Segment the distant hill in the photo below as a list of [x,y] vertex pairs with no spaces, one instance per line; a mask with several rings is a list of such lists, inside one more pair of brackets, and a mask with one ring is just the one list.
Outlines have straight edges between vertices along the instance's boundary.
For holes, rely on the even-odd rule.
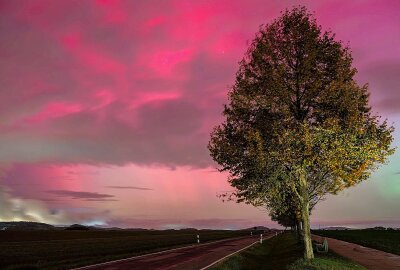
[[363,229],[366,230],[399,230],[400,228],[385,227],[381,226],[375,226],[377,227]]
[[74,225],[70,225],[70,226],[65,228],[65,230],[89,230],[93,229],[93,228],[79,224],[72,224]]
[[267,227],[263,226],[254,226],[256,227],[251,227],[243,230],[252,230],[263,231],[272,230]]
[[124,229],[117,227],[111,227],[109,228],[99,228],[101,229],[114,230],[124,230]]
[[57,228],[52,225],[50,225],[45,223],[33,222],[23,221],[20,221],[16,222],[0,222],[0,230],[52,230]]
[[94,226],[88,226],[80,224],[71,224],[73,225],[63,227],[64,230],[89,230],[108,231],[114,231],[125,230],[129,230],[133,231],[136,230],[140,231],[145,230],[147,229],[140,229],[142,228],[134,229],[136,228],[130,229],[124,229],[117,227],[112,227]]
[[136,231],[146,231],[149,229],[139,228],[130,228],[124,229],[118,228],[121,230]]
[[180,231],[188,231],[189,232],[194,231],[198,231],[198,229],[194,228],[181,228]]
[[333,226],[331,227],[321,228],[321,230],[350,230],[350,228],[338,226]]

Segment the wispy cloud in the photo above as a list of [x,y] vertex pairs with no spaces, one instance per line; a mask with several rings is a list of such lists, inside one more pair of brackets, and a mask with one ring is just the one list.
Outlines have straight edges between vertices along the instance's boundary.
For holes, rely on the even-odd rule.
[[105,186],[106,188],[119,189],[125,189],[140,190],[149,191],[154,189],[151,188],[142,187],[130,186]]
[[84,201],[99,202],[104,202],[115,201],[119,201],[115,199],[87,199]]
[[115,197],[114,195],[98,193],[94,192],[74,191],[66,190],[49,190],[45,192],[55,195],[59,197],[68,197],[74,199],[82,199],[88,201],[117,201],[114,199],[109,199]]

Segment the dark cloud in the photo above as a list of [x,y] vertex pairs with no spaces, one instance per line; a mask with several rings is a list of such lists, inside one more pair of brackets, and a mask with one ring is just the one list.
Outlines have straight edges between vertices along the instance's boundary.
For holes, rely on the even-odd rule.
[[109,199],[115,197],[114,195],[97,193],[95,192],[73,191],[67,190],[48,190],[47,193],[60,197],[66,197],[74,199],[83,199],[87,201],[115,201],[115,199]]
[[[10,159],[31,162],[50,160],[55,163],[62,163],[115,164],[119,165],[132,162],[137,164],[150,165],[157,164],[172,167],[186,165],[196,167],[205,167],[212,164],[206,147],[209,133],[202,130],[202,117],[201,108],[194,103],[181,100],[171,100],[173,101],[154,102],[144,105],[133,111],[128,110],[124,104],[111,105],[101,111],[84,111],[61,117],[49,123],[47,134],[32,134],[29,138],[14,136],[4,136],[0,138],[0,143],[4,146],[0,154],[0,160],[6,161]],[[18,139],[18,145],[11,142]],[[29,149],[30,155],[25,155]]]
[[146,191],[153,190],[152,188],[141,187],[131,186],[105,186],[106,188],[117,189],[129,189],[138,190],[142,190]]
[[198,130],[201,124],[201,119],[202,113],[200,108],[194,103],[188,102],[184,100],[174,100],[172,101],[158,102],[150,103],[139,108],[136,113],[138,120],[138,126],[137,130],[144,136],[158,137],[160,133],[167,137],[192,135],[197,130]]

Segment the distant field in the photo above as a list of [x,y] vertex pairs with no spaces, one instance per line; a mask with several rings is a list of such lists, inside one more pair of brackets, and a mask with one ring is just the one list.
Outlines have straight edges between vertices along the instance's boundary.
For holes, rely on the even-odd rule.
[[312,233],[319,235],[359,244],[360,245],[400,255],[400,230],[330,230],[316,230]]
[[[249,231],[213,231],[209,230],[195,231],[92,231],[73,231],[55,230],[53,231],[0,231],[0,269],[66,269],[82,265],[117,259],[179,246],[193,244],[197,241],[196,235],[199,234],[201,242],[205,242],[227,238],[248,235]],[[22,266],[33,266],[30,268],[19,268]]]

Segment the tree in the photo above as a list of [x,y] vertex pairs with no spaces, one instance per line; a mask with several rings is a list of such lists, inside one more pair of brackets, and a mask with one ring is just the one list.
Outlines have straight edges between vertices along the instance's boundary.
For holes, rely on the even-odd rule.
[[368,104],[368,85],[359,86],[353,76],[358,72],[352,65],[351,50],[336,40],[332,32],[323,32],[312,15],[303,7],[297,7],[287,11],[270,24],[261,26],[240,64],[235,83],[229,92],[229,104],[225,105],[224,111],[225,121],[214,129],[208,146],[212,157],[221,166],[221,170],[230,172],[229,182],[236,190],[236,196],[242,201],[255,205],[267,205],[282,197],[282,193],[290,194],[294,198],[292,207],[299,209],[304,231],[305,259],[313,258],[309,218],[310,212],[310,203],[317,202],[327,193],[335,194],[368,178],[371,172],[395,151],[391,147],[393,128],[372,113]]

